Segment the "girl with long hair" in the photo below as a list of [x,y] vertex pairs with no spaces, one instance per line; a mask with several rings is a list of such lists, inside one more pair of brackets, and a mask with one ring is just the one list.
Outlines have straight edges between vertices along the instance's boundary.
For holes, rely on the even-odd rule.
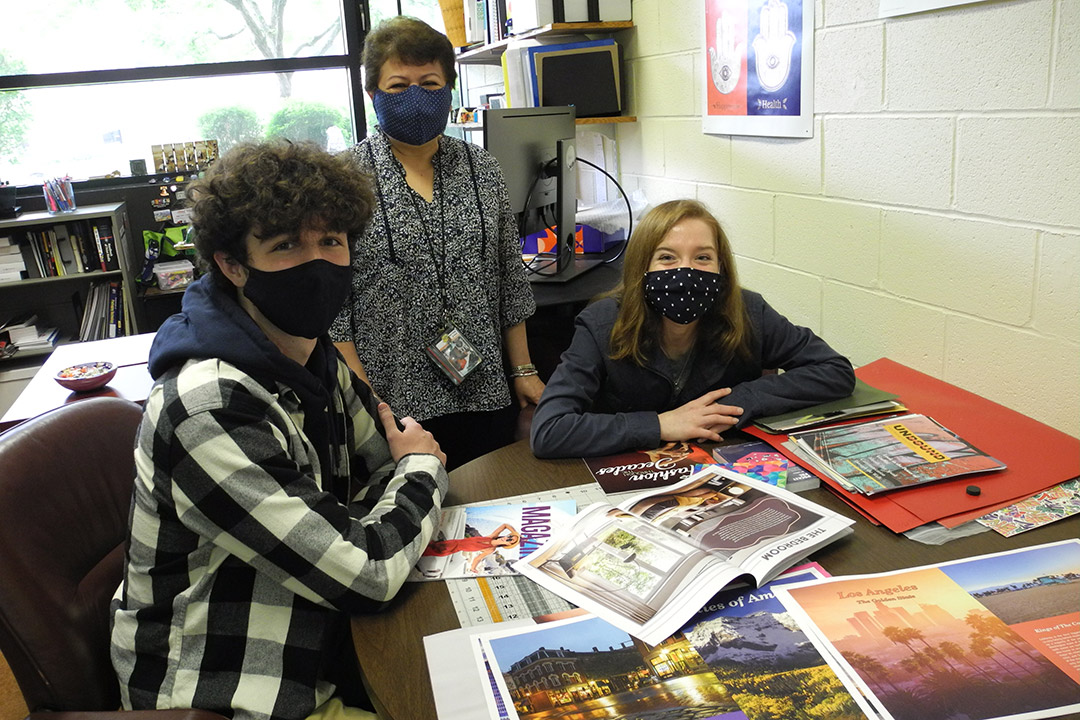
[[807,328],[793,324],[769,306],[759,294],[740,287],[729,241],[716,218],[698,201],[676,199],[650,210],[635,230],[625,253],[622,282],[609,296],[585,308],[575,320],[575,334],[546,388],[532,420],[531,447],[538,457],[602,456],[632,449],[654,448],[665,442],[720,440],[722,431],[743,426],[758,417],[790,411],[850,395],[856,383],[851,363]]

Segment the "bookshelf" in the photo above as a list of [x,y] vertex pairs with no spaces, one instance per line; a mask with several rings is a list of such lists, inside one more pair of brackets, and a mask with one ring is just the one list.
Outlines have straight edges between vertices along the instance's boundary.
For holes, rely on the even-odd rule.
[[[131,267],[138,259],[131,256],[133,252],[126,206],[123,202],[79,207],[72,211],[59,213],[27,212],[15,218],[0,220],[0,237],[8,237],[19,245],[28,277],[0,283],[0,304],[4,315],[32,312],[38,316],[38,325],[59,329],[59,343],[79,341],[84,309],[90,300],[91,288],[102,281],[118,283],[123,292],[124,326],[122,331],[125,336],[139,332],[132,306],[135,290]],[[87,269],[80,260],[82,253],[77,251],[65,275],[43,275],[31,247],[43,233],[52,231],[55,239],[57,226],[63,226],[65,233],[86,232],[96,226],[103,230],[105,221],[111,227],[115,254],[114,269]],[[11,357],[0,362],[0,368],[8,363],[21,364],[40,362],[51,353],[52,348],[21,349]]]
[[457,62],[461,64],[498,64],[509,43],[514,40],[530,39],[552,35],[598,33],[608,33],[633,28],[633,21],[626,21],[553,23],[537,28],[494,43],[471,47],[457,55]]
[[[456,58],[458,64],[462,66],[460,75],[465,87],[472,87],[472,78],[467,70],[470,66],[491,65],[500,65],[503,55],[511,42],[552,36],[575,35],[589,36],[599,34],[609,34],[634,28],[633,20],[620,21],[552,23],[493,43],[470,46],[459,53]],[[580,118],[575,121],[579,125],[594,125],[636,122],[636,116],[628,115]],[[466,133],[482,129],[482,124],[469,124],[453,126]],[[501,79],[498,87],[502,87]]]

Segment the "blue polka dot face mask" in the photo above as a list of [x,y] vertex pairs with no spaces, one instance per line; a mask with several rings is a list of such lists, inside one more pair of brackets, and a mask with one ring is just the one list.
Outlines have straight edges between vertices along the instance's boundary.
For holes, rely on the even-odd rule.
[[452,99],[452,89],[448,84],[437,90],[429,90],[417,85],[411,85],[405,90],[398,93],[387,93],[379,89],[374,93],[373,103],[377,118],[383,131],[391,137],[401,142],[411,145],[422,145],[439,136],[447,125]]
[[717,273],[686,267],[675,268],[646,272],[644,284],[644,292],[646,300],[650,306],[665,317],[679,324],[688,324],[700,318],[711,308],[724,286],[723,276]]

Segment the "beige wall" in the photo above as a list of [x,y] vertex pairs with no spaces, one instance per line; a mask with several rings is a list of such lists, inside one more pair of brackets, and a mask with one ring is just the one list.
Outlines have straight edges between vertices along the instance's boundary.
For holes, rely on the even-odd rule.
[[813,328],[858,365],[886,356],[985,396],[1071,434],[1080,436],[1080,0],[1014,0],[982,3],[885,20],[877,19],[878,0],[818,0],[816,4],[814,138],[801,140],[704,135],[701,131],[703,61],[700,0],[633,0],[634,28],[616,36],[624,46],[629,108],[639,122],[615,126],[624,187],[644,190],[651,203],[688,195],[709,204],[731,234],[743,283],[763,293],[782,314]]

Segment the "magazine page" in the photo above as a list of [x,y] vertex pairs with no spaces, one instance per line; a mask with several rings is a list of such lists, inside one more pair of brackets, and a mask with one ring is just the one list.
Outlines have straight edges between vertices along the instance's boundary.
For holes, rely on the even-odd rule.
[[720,465],[705,467],[676,486],[645,492],[624,500],[618,507],[682,538],[717,557],[739,567],[753,576],[758,583],[763,583],[814,550],[849,532],[854,521],[793,493],[732,471]]
[[[780,606],[776,605],[769,587],[720,594],[682,630],[649,645],[591,614],[539,625],[492,629],[479,635],[474,662],[487,661],[498,692],[486,696],[490,719],[533,720],[556,717],[573,718],[722,718],[737,719],[777,717],[793,720],[847,720],[860,717],[876,718],[866,701],[856,698],[826,660],[817,653]],[[794,573],[788,583],[824,576],[809,566]]]
[[443,509],[439,529],[410,573],[408,581],[427,581],[453,578],[515,574],[511,562],[532,553],[546,543],[557,528],[567,523],[576,511],[576,502],[569,499],[520,504],[454,506]]
[[1011,717],[1044,718],[1080,711],[1080,540],[1070,540],[939,564],[878,574],[832,578],[812,583],[777,587],[776,595],[796,618],[813,630],[811,640],[827,642],[862,686],[884,718],[903,720],[940,716],[942,708],[951,708],[951,716],[985,720]]
[[674,632],[717,591],[741,577],[755,586],[767,581],[817,548],[849,532],[852,521],[787,492],[708,465],[680,484],[629,497],[619,508],[600,503],[587,508],[543,547],[515,564],[515,568],[544,587],[644,641],[654,643]]
[[815,464],[848,490],[868,495],[970,474],[1005,469],[1004,464],[982,452],[926,416],[914,414],[808,431],[791,434],[790,439],[810,455]]
[[697,444],[685,442],[670,442],[652,450],[636,450],[609,456],[582,458],[593,477],[607,495],[618,495],[671,485],[690,475],[698,465],[715,463],[709,452]]

